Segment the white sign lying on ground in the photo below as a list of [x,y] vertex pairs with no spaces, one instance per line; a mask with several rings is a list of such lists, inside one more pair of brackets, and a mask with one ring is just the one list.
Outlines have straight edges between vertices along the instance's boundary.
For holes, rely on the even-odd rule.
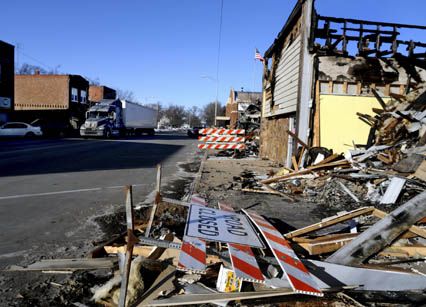
[[255,247],[264,248],[263,245],[246,216],[232,212],[224,211],[196,205],[191,205],[187,223],[187,235],[193,237],[201,238],[210,241],[215,241],[229,243],[233,243]]

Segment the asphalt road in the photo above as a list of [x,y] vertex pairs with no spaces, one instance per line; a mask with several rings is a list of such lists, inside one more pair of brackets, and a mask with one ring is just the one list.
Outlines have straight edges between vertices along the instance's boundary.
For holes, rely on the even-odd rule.
[[134,203],[142,202],[155,188],[156,166],[160,162],[163,166],[163,178],[167,179],[175,175],[178,170],[177,163],[187,161],[194,157],[195,149],[195,141],[183,135],[157,135],[152,137],[146,136],[138,138],[105,140],[95,139],[18,140],[0,141],[0,268],[33,251],[42,249],[46,246],[60,248],[70,243],[91,239],[95,240],[98,231],[91,221],[91,217],[111,212],[124,204],[123,186],[130,184],[134,185]]

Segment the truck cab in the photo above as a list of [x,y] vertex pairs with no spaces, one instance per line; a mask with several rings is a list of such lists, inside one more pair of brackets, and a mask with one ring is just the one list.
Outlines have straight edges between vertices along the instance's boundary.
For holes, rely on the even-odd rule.
[[104,99],[97,104],[89,108],[89,109],[86,113],[86,119],[84,123],[80,128],[80,135],[84,137],[102,137],[109,138],[113,136],[118,136],[124,128],[122,118],[122,108],[121,101],[117,99]]

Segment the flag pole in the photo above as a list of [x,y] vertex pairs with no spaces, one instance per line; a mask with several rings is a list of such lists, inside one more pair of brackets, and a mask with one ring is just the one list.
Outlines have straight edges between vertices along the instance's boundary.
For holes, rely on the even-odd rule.
[[[255,92],[255,74],[256,60],[256,56],[253,60],[253,87],[252,91]],[[255,50],[255,55],[256,53],[256,48]]]

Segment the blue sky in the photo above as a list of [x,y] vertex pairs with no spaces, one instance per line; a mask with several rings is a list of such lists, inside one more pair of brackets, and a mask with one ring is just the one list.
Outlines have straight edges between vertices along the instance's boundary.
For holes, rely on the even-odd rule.
[[[19,61],[51,68],[59,66],[59,71],[87,76],[93,79],[99,78],[101,84],[133,91],[141,103],[160,101],[164,104],[174,103],[189,106],[201,106],[216,98],[216,66],[218,46],[220,0],[148,0],[130,1],[94,0],[88,1],[78,0],[20,1],[3,2],[0,24],[0,40],[20,45]],[[248,90],[261,90],[262,64],[253,60],[256,47],[263,53],[271,44],[285,22],[296,0],[224,0],[221,51],[219,74],[219,101],[226,102],[230,87]],[[426,0],[390,0],[386,1],[372,0],[316,0],[316,8],[320,15],[414,24],[425,24]],[[407,35],[416,40],[426,41],[426,35],[420,31],[408,31]]]

